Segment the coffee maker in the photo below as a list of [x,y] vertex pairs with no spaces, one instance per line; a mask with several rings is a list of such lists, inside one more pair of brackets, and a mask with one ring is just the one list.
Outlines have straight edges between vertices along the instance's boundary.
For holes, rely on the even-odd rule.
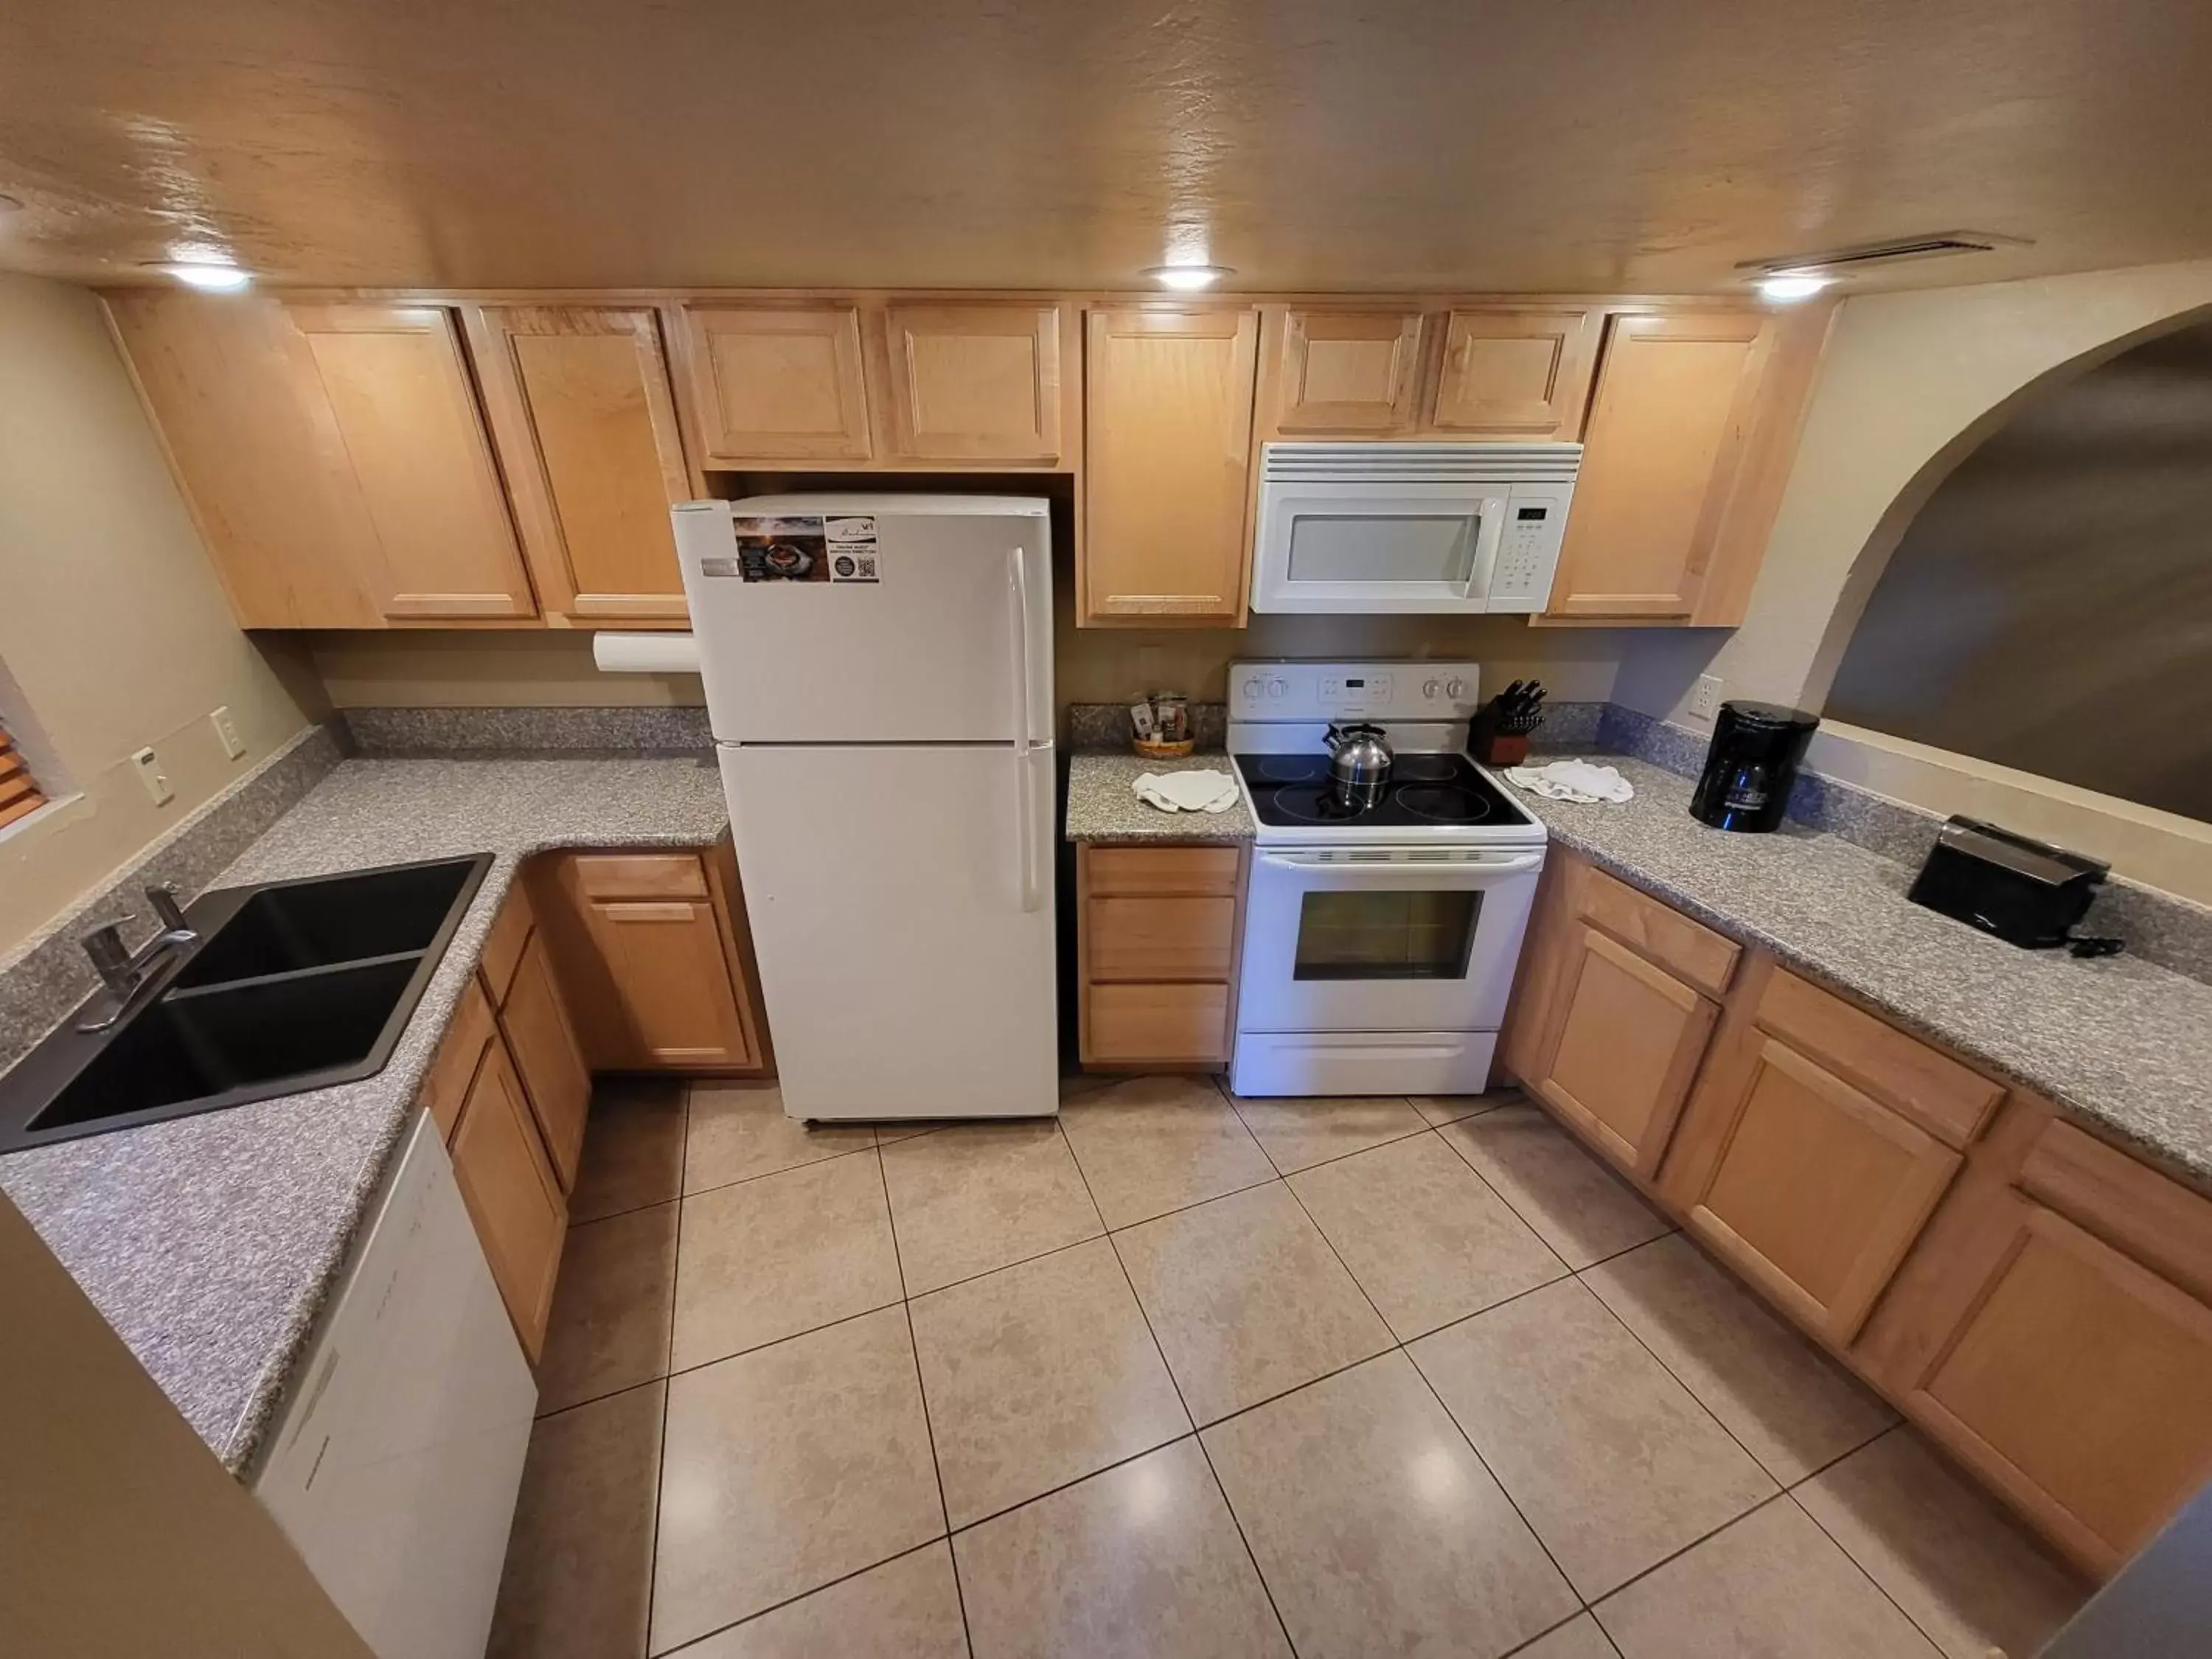
[[1765,702],[1729,701],[1721,705],[1704,766],[1690,805],[1692,816],[1711,827],[1732,831],[1764,832],[1776,829],[1784,817],[1798,766],[1819,720],[1816,714]]

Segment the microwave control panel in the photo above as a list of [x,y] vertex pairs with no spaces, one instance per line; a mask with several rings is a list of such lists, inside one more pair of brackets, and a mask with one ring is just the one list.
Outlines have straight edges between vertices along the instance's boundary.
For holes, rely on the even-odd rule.
[[1480,705],[1480,665],[1469,662],[1400,661],[1384,663],[1249,662],[1231,665],[1231,719],[1316,722],[1465,720]]
[[1547,605],[1559,559],[1572,488],[1572,484],[1524,484],[1515,487],[1507,499],[1496,562],[1488,592],[1488,609],[1492,611],[1541,611]]

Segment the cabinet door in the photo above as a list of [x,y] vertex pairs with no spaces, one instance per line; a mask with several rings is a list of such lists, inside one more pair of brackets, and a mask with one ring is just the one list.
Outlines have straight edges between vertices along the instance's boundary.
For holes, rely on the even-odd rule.
[[864,376],[859,309],[851,304],[783,305],[712,304],[686,307],[684,313],[693,411],[706,464],[738,466],[759,460],[866,460],[872,453]]
[[884,313],[891,440],[896,455],[915,460],[991,461],[1027,465],[1055,461],[1063,455],[1062,307],[999,303],[890,305]]
[[1243,624],[1249,565],[1249,482],[1258,327],[1254,310],[1225,308],[1093,310],[1087,321],[1085,536],[1079,566],[1081,623],[1173,620]]
[[1625,1168],[1650,1175],[1656,1171],[1704,1053],[1719,1009],[1696,990],[1586,922],[1572,922],[1550,1035],[1532,1085]]
[[1850,1068],[1863,1080],[1886,1073],[1886,1055],[1863,1069],[1808,1054],[1770,1010],[1761,986],[1799,983],[1762,965],[1750,978],[1682,1120],[1662,1171],[1662,1191],[1689,1227],[1800,1322],[1841,1346],[1850,1340],[1959,1169],[1961,1156],[1885,1092],[1882,1097],[1839,1073]]
[[463,993],[454,1019],[432,1061],[418,1092],[418,1103],[428,1111],[443,1139],[450,1145],[487,1046],[496,1040],[494,1011],[480,977],[472,975]]
[[580,619],[682,620],[687,614],[669,515],[669,506],[691,498],[657,316],[650,308],[502,306],[471,308],[466,313],[488,408],[534,575],[548,611]]
[[379,603],[384,616],[402,620],[530,617],[537,609],[450,311],[439,307],[362,303],[290,306],[292,320],[303,335],[376,537]]
[[1429,424],[1437,432],[1458,435],[1488,435],[1528,441],[1573,441],[1580,437],[1595,365],[1601,313],[1591,309],[1475,308],[1455,309],[1449,314],[1443,361]]
[[591,1091],[591,1079],[558,986],[555,983],[544,939],[533,933],[523,953],[499,1018],[562,1191],[573,1190],[585,1133]]
[[1346,311],[1271,307],[1264,316],[1262,351],[1271,370],[1271,386],[1261,417],[1272,432],[1291,437],[1339,434],[1376,439],[1408,434],[1414,426],[1424,319],[1418,311]]
[[1697,610],[1701,589],[1742,460],[1773,331],[1765,313],[1745,308],[1680,314],[1615,316],[1608,331],[1549,612],[1555,616],[1689,620]]
[[634,1067],[669,1069],[749,1067],[757,1063],[738,1015],[736,997],[712,905],[702,900],[594,902],[587,913],[590,928],[613,975],[629,1043],[628,1063]]
[[1095,984],[1085,990],[1085,1037],[1082,1059],[1096,1064],[1216,1066],[1229,1060],[1231,1044],[1230,987],[1218,983],[1140,984]]
[[469,1092],[451,1147],[454,1172],[520,1342],[534,1364],[542,1349],[566,1225],[566,1207],[554,1172],[546,1159],[526,1094],[503,1042],[491,1043]]
[[384,624],[375,534],[308,346],[280,301],[258,295],[207,296],[147,289],[104,296],[112,324],[188,506],[241,625],[251,628],[378,628]]
[[2136,1551],[2212,1473],[2212,1309],[2052,1210],[2012,1194],[1994,1267],[1976,1288],[1963,1318],[1911,1385],[1903,1402],[1918,1421],[2033,1514],[2085,1568],[2108,1574]]

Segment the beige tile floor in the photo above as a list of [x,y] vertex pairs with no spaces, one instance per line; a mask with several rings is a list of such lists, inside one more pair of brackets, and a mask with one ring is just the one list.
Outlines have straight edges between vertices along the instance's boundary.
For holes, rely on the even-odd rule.
[[774,1085],[623,1084],[596,1101],[541,1380],[541,1400],[490,1651],[501,1659],[781,1659],[834,1655],[1098,1656],[1419,1655],[1537,1659],[1979,1659],[1992,1644],[2025,1659],[2078,1604],[2083,1588],[1917,1436],[1520,1097],[1249,1102],[1200,1079],[1071,1080],[1057,1122],[811,1131],[784,1118]]

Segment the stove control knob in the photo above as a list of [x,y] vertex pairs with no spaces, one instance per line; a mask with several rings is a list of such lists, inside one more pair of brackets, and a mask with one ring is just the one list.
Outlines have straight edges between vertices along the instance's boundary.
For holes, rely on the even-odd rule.
[[1280,698],[1286,696],[1288,689],[1287,682],[1279,677],[1269,680],[1267,686],[1267,695],[1272,698]]
[[1464,696],[1467,689],[1463,680],[1455,678],[1447,682],[1444,688],[1447,697],[1455,703],[1461,701]]
[[1259,676],[1248,676],[1242,684],[1241,690],[1243,697],[1248,701],[1256,701],[1262,695],[1262,680]]
[[1425,699],[1433,701],[1438,694],[1439,683],[1431,678],[1425,682],[1422,688],[1422,694]]

